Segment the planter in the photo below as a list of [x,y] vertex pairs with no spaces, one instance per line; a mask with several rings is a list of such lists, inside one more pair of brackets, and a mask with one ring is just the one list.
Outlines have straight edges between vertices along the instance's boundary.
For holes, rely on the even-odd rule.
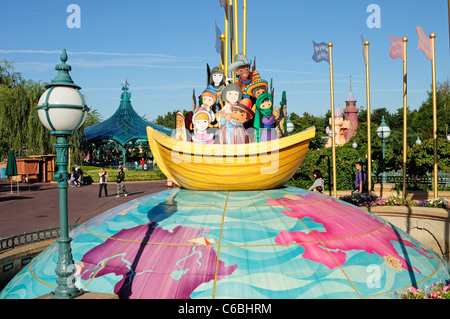
[[450,261],[450,254],[449,250],[450,242],[450,210],[442,208],[417,207],[407,206],[387,206],[378,206],[367,208],[366,209],[409,234],[417,240],[441,256],[446,260]]

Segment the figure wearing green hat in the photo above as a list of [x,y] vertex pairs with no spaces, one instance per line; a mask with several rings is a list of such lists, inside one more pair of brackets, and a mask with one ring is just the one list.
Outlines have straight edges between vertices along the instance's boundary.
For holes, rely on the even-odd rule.
[[255,131],[255,142],[262,142],[269,141],[277,139],[277,133],[275,127],[275,116],[273,113],[273,99],[271,94],[267,92],[263,92],[256,100],[256,105],[254,125]]

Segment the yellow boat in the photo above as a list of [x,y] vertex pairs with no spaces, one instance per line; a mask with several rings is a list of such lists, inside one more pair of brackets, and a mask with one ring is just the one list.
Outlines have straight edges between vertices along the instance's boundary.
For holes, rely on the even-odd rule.
[[158,166],[166,177],[182,188],[193,190],[258,190],[278,188],[284,186],[293,175],[302,162],[308,149],[310,140],[315,136],[315,127],[310,128],[296,134],[272,141],[246,144],[205,144],[179,141],[164,133],[157,131],[148,125],[147,130],[148,139],[151,151]]

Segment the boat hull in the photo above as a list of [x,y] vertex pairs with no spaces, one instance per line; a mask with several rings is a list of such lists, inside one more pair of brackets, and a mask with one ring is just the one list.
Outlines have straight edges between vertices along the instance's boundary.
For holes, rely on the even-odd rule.
[[165,175],[177,185],[183,188],[193,190],[258,190],[278,188],[284,186],[293,175],[302,162],[308,149],[310,140],[315,134],[315,127],[291,136],[268,142],[231,145],[205,144],[177,141],[166,135],[147,126],[147,131],[150,148],[158,166]]

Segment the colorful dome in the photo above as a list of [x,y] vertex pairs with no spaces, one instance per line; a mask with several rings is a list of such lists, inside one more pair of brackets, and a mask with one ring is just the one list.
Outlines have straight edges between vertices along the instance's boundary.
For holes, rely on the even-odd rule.
[[[88,291],[117,294],[121,298],[273,298],[394,298],[393,293],[415,285],[422,287],[449,277],[449,268],[443,260],[407,234],[375,215],[357,207],[331,197],[291,187],[262,191],[193,191],[176,188],[138,198],[109,210],[81,225],[71,232],[73,257],[77,268],[76,278],[78,286]],[[55,243],[31,261],[0,293],[0,298],[33,298],[52,292],[56,284],[55,270],[58,254]]]

